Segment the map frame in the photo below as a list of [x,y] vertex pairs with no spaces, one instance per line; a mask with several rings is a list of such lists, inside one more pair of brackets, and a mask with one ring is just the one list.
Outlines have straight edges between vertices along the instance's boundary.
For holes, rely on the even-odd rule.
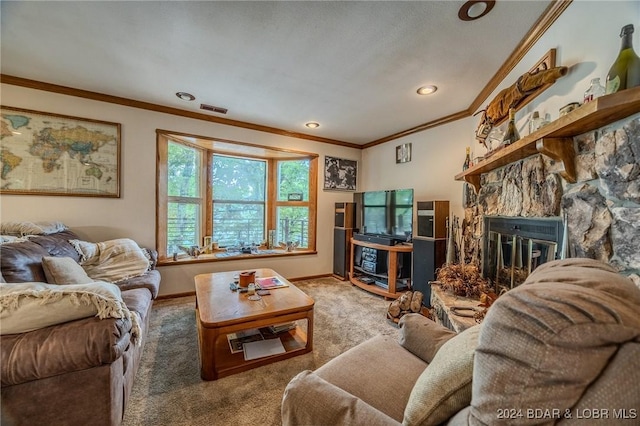
[[[115,178],[116,182],[114,190],[97,193],[94,191],[86,191],[79,187],[68,187],[63,190],[61,189],[53,190],[46,188],[16,189],[5,188],[0,184],[0,195],[44,195],[67,196],[120,198],[121,174],[121,124],[119,123],[87,118],[65,115],[1,105],[0,106],[0,116],[4,117],[6,113],[13,114],[18,113],[26,116],[31,119],[36,116],[44,120],[55,120],[56,123],[61,123],[66,127],[70,128],[91,125],[93,126],[98,125],[104,129],[104,133],[115,138],[115,155],[111,156],[111,163],[116,165]],[[20,128],[20,133],[16,135],[26,144],[30,144],[35,139],[36,131],[28,128]],[[4,148],[4,143],[0,142],[0,148]]]

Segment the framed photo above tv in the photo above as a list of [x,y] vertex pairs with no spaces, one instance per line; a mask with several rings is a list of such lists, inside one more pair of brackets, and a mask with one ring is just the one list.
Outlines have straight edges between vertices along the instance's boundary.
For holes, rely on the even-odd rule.
[[2,139],[2,170],[0,182],[0,194],[37,195],[52,195],[110,197],[118,198],[120,194],[120,143],[121,127],[119,123],[115,123],[1,106]]
[[356,189],[357,177],[357,161],[353,160],[343,159],[327,156],[325,156],[324,181],[324,190],[334,190],[355,191]]

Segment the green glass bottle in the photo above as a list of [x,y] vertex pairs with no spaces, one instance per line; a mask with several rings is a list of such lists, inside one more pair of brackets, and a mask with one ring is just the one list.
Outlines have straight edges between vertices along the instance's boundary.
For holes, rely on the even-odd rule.
[[640,59],[633,49],[632,42],[632,36],[634,29],[633,23],[623,26],[620,35],[622,39],[620,52],[610,69],[606,79],[606,94],[610,94],[633,87],[640,85]]
[[509,145],[515,142],[520,139],[519,133],[515,124],[515,109],[511,108],[509,110],[509,120],[505,134],[503,138],[503,145]]
[[468,169],[471,165],[470,151],[470,147],[467,147],[466,150],[466,156],[463,165],[463,171]]

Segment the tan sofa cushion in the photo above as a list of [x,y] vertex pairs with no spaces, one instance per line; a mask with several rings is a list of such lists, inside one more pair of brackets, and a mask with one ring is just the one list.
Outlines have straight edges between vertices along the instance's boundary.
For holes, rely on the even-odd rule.
[[398,422],[358,398],[307,370],[300,373],[292,379],[285,389],[282,405],[282,422],[283,426],[298,425],[360,425],[397,426]]
[[400,320],[398,324],[400,329],[399,343],[406,349],[426,362],[430,363],[437,352],[444,343],[456,335],[455,332],[417,313],[404,315]]
[[469,404],[471,400],[474,352],[477,345],[478,337],[481,325],[476,325],[462,332],[444,343],[435,355],[432,361],[420,376],[413,389],[404,413],[403,425],[437,425],[445,421]]
[[[527,421],[528,409],[536,409],[560,415],[571,409],[610,372],[618,377],[626,374],[609,365],[626,344],[640,341],[640,292],[630,280],[616,273],[612,267],[590,259],[570,259],[545,264],[536,269],[523,284],[500,297],[489,310],[484,322],[475,356],[472,406],[471,415],[475,422],[487,424],[509,424],[516,420],[522,423],[554,424],[558,419],[535,419],[535,411]],[[604,396],[588,408],[621,408],[613,395],[609,397]],[[497,412],[506,408],[522,409],[522,418],[496,418]],[[627,369],[637,368],[637,363],[622,360]]]
[[47,256],[42,258],[42,266],[48,283],[55,284],[87,284],[95,281],[88,276],[84,269],[73,259],[69,257],[59,257]]
[[427,364],[400,346],[395,337],[378,335],[341,354],[316,370],[314,374],[328,382],[340,388],[397,421],[401,423],[405,407],[415,383]]

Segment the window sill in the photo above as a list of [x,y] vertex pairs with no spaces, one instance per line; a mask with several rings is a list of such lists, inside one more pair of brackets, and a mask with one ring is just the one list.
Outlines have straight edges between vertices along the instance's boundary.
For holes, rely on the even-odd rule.
[[203,254],[195,258],[182,253],[176,261],[171,258],[159,259],[157,266],[167,266],[215,262],[238,260],[261,258],[284,257],[304,255],[317,254],[317,251],[313,250],[296,250],[292,252],[288,252],[285,250],[270,250],[267,252],[260,252],[256,254],[244,254],[240,253],[236,254],[229,254],[223,251],[210,254]]

